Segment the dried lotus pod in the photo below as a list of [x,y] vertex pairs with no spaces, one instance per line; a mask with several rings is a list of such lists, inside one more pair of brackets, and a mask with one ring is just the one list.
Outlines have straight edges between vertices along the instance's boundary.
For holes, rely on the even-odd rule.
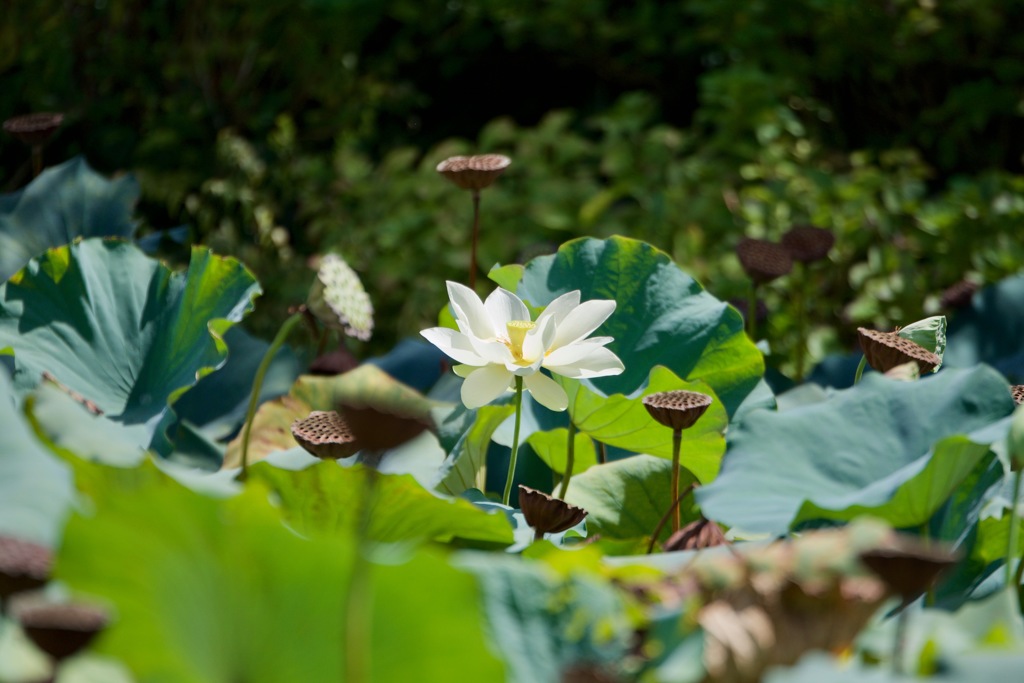
[[40,588],[48,582],[53,560],[52,552],[44,546],[28,541],[8,536],[0,536],[0,602],[13,594]]
[[974,295],[978,290],[980,286],[976,283],[968,280],[961,280],[944,290],[940,298],[940,306],[944,309],[959,309],[968,307],[971,303]]
[[39,146],[47,142],[60,127],[64,118],[64,113],[48,112],[40,112],[13,117],[4,121],[3,126],[4,131],[10,134],[28,146]]
[[723,545],[729,545],[729,541],[718,524],[701,516],[700,518],[691,522],[670,536],[663,547],[666,552],[674,551],[696,550]]
[[394,448],[416,437],[432,426],[429,413],[415,413],[401,405],[387,405],[383,402],[366,401],[358,402],[353,401],[340,404],[338,409],[359,445],[361,449],[378,452]]
[[904,605],[909,604],[931,587],[937,581],[941,574],[955,565],[960,557],[952,548],[935,544],[927,546],[913,538],[902,538],[897,547],[882,547],[864,551],[859,554],[860,561],[882,580],[893,593],[901,598]]
[[519,489],[519,506],[528,524],[535,529],[537,539],[541,538],[546,533],[559,533],[575,526],[585,519],[588,513],[582,508],[569,504],[564,501],[520,484]]
[[788,251],[780,245],[770,241],[752,238],[743,238],[736,247],[736,253],[745,272],[757,284],[765,284],[789,273],[792,268],[792,259]]
[[680,431],[693,426],[713,402],[711,397],[701,393],[682,390],[662,392],[649,395],[642,399],[643,404],[652,418],[661,424],[676,431]]
[[291,432],[298,443],[307,451],[318,458],[334,460],[349,457],[358,450],[355,437],[344,418],[336,411],[313,411],[307,418],[294,422],[291,427]]
[[860,343],[868,364],[877,371],[885,373],[897,366],[913,361],[919,365],[921,374],[928,374],[941,364],[941,359],[935,354],[908,339],[901,337],[896,332],[883,332],[859,327],[858,331]]
[[55,603],[42,599],[17,601],[12,611],[14,616],[20,623],[25,633],[35,645],[59,662],[77,653],[86,647],[109,623],[108,612],[98,606],[78,603]]
[[1012,385],[1010,388],[1011,395],[1013,399],[1017,405],[1021,405],[1024,401],[1024,385]]
[[781,237],[781,244],[788,252],[794,261],[809,263],[825,259],[835,242],[835,236],[830,230],[807,225],[803,226],[794,226]]
[[470,156],[455,156],[444,160],[437,165],[436,170],[462,189],[478,192],[492,185],[497,178],[506,170],[511,163],[511,158],[498,154],[486,154]]

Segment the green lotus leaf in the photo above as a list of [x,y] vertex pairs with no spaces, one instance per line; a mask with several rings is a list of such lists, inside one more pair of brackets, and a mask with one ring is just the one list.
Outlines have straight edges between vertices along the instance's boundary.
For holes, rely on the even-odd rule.
[[483,406],[477,412],[472,424],[455,445],[442,467],[442,477],[437,487],[438,491],[454,496],[458,495],[469,489],[485,489],[487,454],[494,431],[514,412],[514,407],[509,405]]
[[366,534],[371,540],[383,542],[438,540],[446,541],[454,537],[506,545],[513,542],[513,531],[504,514],[488,513],[459,498],[441,498],[423,488],[412,476],[380,474],[362,466],[342,467],[333,462],[322,462],[298,471],[280,469],[263,462],[250,468],[250,477],[267,484],[279,499],[285,518],[296,530],[305,535],[335,533],[340,529],[356,530],[370,491],[376,489],[375,499],[386,502],[376,505],[368,523]]
[[83,157],[79,156],[59,165],[46,169],[26,187],[14,193],[0,196],[0,282],[7,280],[29,261],[51,248],[66,245],[81,237],[132,237],[137,227],[132,215],[139,193],[139,183],[129,174],[111,181],[92,170]]
[[[534,432],[527,440],[536,455],[555,472],[564,477],[568,464],[568,428],[560,428],[543,432]],[[592,439],[586,433],[576,432],[574,436],[574,452],[572,474],[574,476],[583,472],[597,464],[597,453]]]
[[[651,371],[644,388],[630,397],[617,393],[606,397],[588,389],[582,382],[559,378],[569,397],[569,415],[579,431],[600,442],[636,453],[645,453],[671,459],[672,455],[672,430],[655,421],[643,405],[643,397],[660,392],[675,390],[687,390],[706,394],[715,397],[714,392],[704,381],[685,382],[667,368],[656,365]],[[721,401],[715,400],[694,426],[682,432],[680,463],[702,481],[710,481],[717,474],[725,446],[724,432],[728,423],[728,417]]]
[[84,401],[88,401],[110,419],[135,432],[141,446],[149,447],[169,413],[168,405],[203,376],[221,365],[227,357],[223,334],[252,308],[252,300],[261,291],[251,273],[235,259],[215,256],[207,248],[194,247],[188,270],[176,273],[125,242],[92,239],[49,250],[0,287],[0,348],[15,356],[16,380],[21,387],[34,387],[46,372]]
[[8,375],[0,370],[0,432],[3,436],[3,445],[0,449],[0,534],[7,534],[49,546],[57,545],[65,516],[74,496],[71,472],[35,435],[29,423],[15,405],[15,396]]
[[617,309],[595,334],[614,337],[608,347],[625,362],[625,370],[621,375],[588,380],[604,394],[631,394],[643,385],[654,366],[664,365],[686,381],[703,380],[713,389],[731,416],[765,373],[762,355],[744,333],[740,313],[702,289],[701,285],[674,264],[667,254],[641,241],[616,236],[605,240],[583,238],[564,243],[555,255],[538,257],[528,263],[516,293],[534,306],[545,306],[559,295],[579,289],[582,300],[609,299],[617,301]]
[[[650,455],[638,455],[594,467],[571,479],[565,501],[583,508],[589,513],[586,520],[589,534],[616,539],[649,537],[671,505],[671,461]],[[696,513],[684,498],[682,505],[684,523],[696,519]],[[681,490],[695,480],[681,469],[680,484]],[[663,541],[671,532],[671,526],[666,523],[659,536]]]
[[[479,587],[474,576],[451,567],[442,557],[424,550],[407,560],[381,565],[366,561],[358,589],[351,593],[357,541],[345,530],[304,539],[285,527],[263,484],[249,484],[241,495],[225,499],[208,498],[177,484],[148,461],[138,468],[122,469],[96,465],[89,481],[90,514],[71,518],[56,565],[56,575],[74,592],[108,602],[117,618],[92,648],[123,661],[137,681],[191,681],[197,683],[306,681],[312,683],[345,680],[347,671],[346,628],[371,671],[366,681],[446,680],[455,670],[475,680],[503,680],[502,664],[491,655],[483,634]],[[459,648],[451,647],[452,633],[459,634]]]
[[[476,574],[482,586],[484,607],[495,636],[495,644],[507,663],[509,683],[571,680],[563,673],[575,665],[585,664],[612,669],[626,657],[633,628],[621,597],[590,564],[598,565],[598,555],[585,549],[567,553],[545,545],[552,555],[538,560],[496,554],[464,553],[456,557],[455,564]],[[582,678],[579,680],[605,680],[596,678]]]
[[991,369],[983,366],[968,370],[947,370],[916,382],[898,382],[879,375],[867,375],[855,388],[839,391],[819,403],[795,407],[784,412],[754,411],[729,436],[729,446],[719,478],[698,490],[697,499],[708,518],[748,531],[784,534],[794,523],[815,518],[848,519],[858,512],[870,511],[899,526],[924,523],[989,452],[989,439],[969,436],[1009,415],[1014,408],[1003,378]]
[[1020,313],[1024,305],[1024,275],[1018,274],[983,289],[974,295],[970,307],[957,313],[950,323],[948,334],[948,345],[943,361],[950,367],[969,367],[979,363],[992,365],[1009,379],[1011,384],[1024,383],[1024,354],[1020,342],[1024,329],[1024,317]]

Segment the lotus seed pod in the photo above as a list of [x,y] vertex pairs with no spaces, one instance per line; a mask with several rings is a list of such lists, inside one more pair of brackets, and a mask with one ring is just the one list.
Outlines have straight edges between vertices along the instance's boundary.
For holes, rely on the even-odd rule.
[[671,535],[662,548],[668,552],[672,551],[695,550],[730,544],[720,526],[702,516],[700,518],[691,522]]
[[47,583],[51,569],[53,557],[49,549],[39,544],[8,536],[0,536],[0,602],[13,594],[40,588]]
[[1012,385],[1010,388],[1011,395],[1013,399],[1017,405],[1021,405],[1024,401],[1024,385]]
[[829,230],[812,226],[794,226],[782,236],[781,243],[795,262],[809,263],[825,259],[835,242],[835,235]]
[[944,309],[961,309],[970,306],[974,295],[978,291],[979,287],[977,283],[967,280],[961,280],[944,290],[940,299],[940,306]]
[[711,397],[702,393],[680,390],[661,392],[649,395],[642,399],[643,404],[652,418],[661,424],[676,431],[687,429],[695,424],[714,401]]
[[916,539],[901,536],[896,547],[882,547],[861,552],[859,556],[860,561],[886,584],[892,593],[900,597],[905,605],[910,604],[932,586],[938,579],[942,573],[956,564],[959,558],[956,552],[950,548],[939,544],[925,545]]
[[382,451],[394,448],[416,437],[432,426],[429,414],[414,413],[401,406],[387,405],[382,402],[372,401],[352,402],[339,404],[338,409],[352,433],[360,448],[372,451]]
[[492,185],[495,181],[508,167],[511,163],[511,159],[507,156],[496,154],[469,156],[456,156],[446,159],[438,164],[436,170],[463,190],[479,191]]
[[20,623],[25,633],[35,645],[59,662],[77,653],[86,647],[109,623],[109,616],[106,610],[93,605],[71,603],[67,604],[55,603],[40,599],[17,601],[12,610],[13,615]]
[[3,124],[4,130],[28,146],[42,145],[49,140],[62,124],[64,117],[64,113],[44,112],[18,116],[5,120]]
[[743,238],[736,247],[736,253],[745,272],[756,284],[765,284],[789,273],[792,268],[792,259],[790,255],[781,245],[765,240],[750,238]]
[[925,349],[919,345],[894,333],[871,330],[860,327],[858,331],[860,344],[868,364],[877,371],[885,373],[895,367],[915,360],[920,368],[921,374],[928,374],[941,364],[941,359],[935,354]]
[[372,303],[357,274],[341,257],[335,254],[327,254],[321,260],[317,275],[307,301],[308,308],[326,327],[342,331],[348,335],[364,341],[371,337],[374,325]]
[[585,519],[588,513],[582,508],[570,504],[534,489],[519,485],[519,506],[528,524],[537,531],[541,533],[559,533],[575,526]]
[[296,441],[307,451],[317,458],[335,460],[349,457],[355,454],[358,449],[355,437],[343,417],[336,411],[313,411],[307,418],[294,422],[291,427],[291,431]]

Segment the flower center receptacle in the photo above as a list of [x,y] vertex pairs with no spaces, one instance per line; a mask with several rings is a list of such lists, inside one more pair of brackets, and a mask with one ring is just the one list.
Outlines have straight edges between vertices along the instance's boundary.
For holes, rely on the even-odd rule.
[[506,327],[509,340],[509,346],[514,358],[518,361],[523,361],[523,343],[528,332],[535,327],[535,323],[530,321],[514,320],[506,323]]

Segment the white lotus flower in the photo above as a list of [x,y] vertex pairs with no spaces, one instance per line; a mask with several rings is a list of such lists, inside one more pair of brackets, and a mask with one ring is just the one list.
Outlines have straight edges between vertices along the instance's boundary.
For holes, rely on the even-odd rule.
[[565,410],[568,402],[567,395],[559,384],[541,372],[540,368],[571,378],[590,378],[619,374],[625,369],[621,360],[604,346],[612,341],[611,337],[588,337],[615,311],[616,303],[611,300],[592,300],[581,303],[579,289],[557,297],[533,322],[525,304],[514,293],[502,288],[495,290],[484,302],[468,287],[449,281],[447,289],[459,330],[437,327],[421,331],[424,337],[461,365],[454,367],[456,374],[465,378],[461,393],[463,403],[470,408],[477,408],[487,404],[514,386],[515,377],[522,377],[525,387],[539,403],[555,411]]

